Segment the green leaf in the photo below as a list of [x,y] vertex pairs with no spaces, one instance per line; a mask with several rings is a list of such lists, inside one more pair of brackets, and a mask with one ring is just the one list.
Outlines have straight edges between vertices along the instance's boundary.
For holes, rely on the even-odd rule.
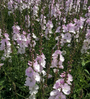
[[89,71],[87,69],[83,70],[89,75],[90,75]]
[[1,81],[0,82],[0,86],[3,84],[4,80],[3,80]]
[[6,87],[4,86],[0,86],[0,91],[4,88]]
[[85,66],[88,62],[89,64],[90,60],[86,61],[86,63],[83,59],[82,64],[82,66]]
[[85,66],[85,61],[83,59],[82,64],[82,66]]
[[90,60],[89,60],[84,63],[86,64],[90,62]]

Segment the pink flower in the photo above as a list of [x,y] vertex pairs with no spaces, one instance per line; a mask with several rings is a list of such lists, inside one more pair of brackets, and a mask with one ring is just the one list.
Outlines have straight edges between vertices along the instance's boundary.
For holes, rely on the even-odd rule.
[[43,52],[41,56],[37,56],[36,61],[39,63],[41,71],[42,71],[43,68],[45,68],[46,61],[44,60],[46,59],[44,53],[43,55]]
[[58,91],[59,90],[53,90],[50,94],[50,95],[49,99],[66,99],[66,97],[63,93]]
[[68,32],[67,28],[64,24],[63,26],[62,24],[63,32]]
[[34,72],[32,68],[30,67],[28,67],[25,72],[28,77],[32,77]]
[[86,39],[90,39],[90,29],[87,29]]
[[13,28],[13,33],[17,33],[15,34],[19,33],[20,29],[20,28],[17,24],[15,27],[15,25],[11,28]]
[[53,25],[52,20],[51,22],[50,19],[46,25],[47,28],[53,28]]
[[53,88],[56,89],[60,88],[60,82],[57,82],[55,83]]
[[71,74],[66,75],[68,76],[67,81],[68,84],[71,85],[71,81],[73,81],[73,78]]
[[54,85],[53,89],[54,88],[55,89],[59,89],[57,88],[61,89],[63,84],[64,84],[64,79],[58,79]]
[[4,33],[4,35],[6,39],[6,40],[10,40],[9,35],[6,33]]
[[71,39],[71,34],[70,33],[66,33],[64,36],[64,39],[66,39],[66,41],[70,43]]
[[5,65],[3,64],[5,63],[0,63],[0,69],[1,67],[1,66]]
[[66,99],[66,96],[61,92],[54,98],[57,99]]
[[56,58],[58,55],[59,54],[60,56],[62,52],[60,50],[56,50],[54,54],[51,55]]
[[67,26],[68,31],[74,33],[75,33],[75,24],[71,23],[70,22]]
[[[29,87],[30,92],[28,92],[32,95],[35,95],[38,91],[39,87],[40,86],[36,85],[32,87]],[[33,99],[33,98],[32,97],[32,99]]]
[[33,87],[34,86],[36,82],[34,78],[33,77],[31,78],[27,77],[25,82],[25,86]]
[[[59,64],[59,68],[62,69],[64,68],[62,64],[63,60],[64,62],[64,57],[62,56],[62,52],[60,50],[56,50],[52,55],[53,61],[52,59],[51,67],[49,68],[53,68],[56,67],[56,69]],[[58,58],[59,55],[59,60]]]
[[88,11],[90,14],[90,6],[88,6]]
[[57,90],[53,90],[52,92],[51,90],[50,96],[55,96],[60,92]]
[[64,94],[69,95],[70,93],[70,87],[66,82],[62,87],[62,91]]
[[64,62],[64,58],[61,54],[60,56],[60,61],[63,62]]
[[28,61],[28,65],[31,66],[32,66],[32,62],[30,61]]
[[66,74],[65,73],[61,73],[60,77],[64,78]]
[[54,96],[50,96],[49,99],[55,99],[55,97]]
[[25,35],[28,34],[24,31],[23,30],[23,34]]
[[61,29],[60,25],[56,30],[55,32],[57,33],[60,32],[60,27]]
[[36,72],[40,72],[40,66],[37,61],[33,64],[33,67]]
[[52,74],[51,76],[49,73],[48,78],[52,78]]
[[36,72],[34,72],[34,77],[35,81],[40,82],[40,75]]

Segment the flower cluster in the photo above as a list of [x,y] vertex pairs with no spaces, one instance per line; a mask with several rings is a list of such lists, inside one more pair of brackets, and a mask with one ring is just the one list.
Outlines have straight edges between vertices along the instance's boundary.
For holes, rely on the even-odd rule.
[[[61,73],[60,77],[62,78],[60,79],[58,79],[55,83],[53,87],[54,90],[50,93],[50,95],[49,99],[60,99],[58,98],[62,99],[66,99],[66,96],[64,95],[69,95],[70,93],[70,89],[71,91],[70,86],[71,84],[72,86],[71,81],[73,81],[72,74],[71,76],[68,72],[68,75],[66,72],[62,72],[64,73]],[[53,68],[54,72],[57,72],[55,73],[59,72],[59,69],[63,69],[64,68],[62,64],[64,61],[64,57],[62,55],[62,51],[58,50],[56,50],[55,53],[52,54],[52,58],[53,58],[51,65],[50,69],[51,68]]]
[[53,68],[55,72],[55,69],[60,69],[58,68],[63,69],[64,68],[62,64],[63,60],[64,62],[64,57],[62,56],[62,52],[60,50],[56,50],[55,53],[52,54],[52,58],[53,58],[50,68]]
[[25,72],[27,77],[25,82],[25,86],[29,86],[30,93],[29,91],[30,95],[29,99],[36,99],[35,96],[35,95],[38,91],[39,87],[37,84],[42,80],[44,79],[40,77],[42,76],[39,75],[43,74],[44,77],[46,74],[46,72],[42,69],[46,67],[45,66],[46,63],[44,54],[42,52],[42,55],[38,56],[37,57],[34,61],[34,63],[30,61],[28,63],[29,67],[27,68]]
[[[4,18],[0,18],[3,24],[0,25],[0,28],[2,27],[2,31],[0,30],[0,51],[4,52],[3,57],[0,58],[4,60],[9,57],[10,57],[11,52],[13,56],[14,49],[15,47],[15,52],[17,52],[17,54],[23,54],[29,56],[30,60],[33,60],[28,62],[29,67],[26,69],[25,73],[26,77],[25,86],[29,86],[30,94],[30,95],[29,99],[36,99],[36,95],[38,91],[40,83],[41,82],[43,86],[44,81],[46,84],[44,85],[48,85],[47,80],[49,78],[51,78],[53,74],[49,74],[53,70],[55,75],[54,79],[55,83],[53,87],[54,90],[50,93],[50,95],[49,99],[66,99],[66,95],[69,95],[71,90],[71,82],[73,81],[73,77],[72,76],[69,72],[69,70],[71,70],[72,61],[73,61],[74,54],[78,54],[80,52],[81,57],[84,56],[83,54],[88,52],[90,48],[90,6],[87,6],[88,2],[88,0],[42,0],[8,0],[4,0],[3,4],[1,4],[1,7],[7,7],[8,11],[4,12],[8,14],[13,13],[12,15],[15,22],[13,24],[12,29],[12,33],[9,39],[9,33],[6,33],[5,29],[8,29],[8,25],[5,25]],[[47,58],[47,66],[45,67],[46,63],[45,58],[46,60],[44,53],[43,55],[42,47],[47,40],[52,40],[52,43],[56,45],[52,49],[50,45],[46,48],[50,47],[52,51],[53,52],[55,48],[55,52],[51,55],[51,63],[49,63]],[[65,53],[69,54],[70,52],[70,64],[64,69],[68,68],[66,69],[68,70],[61,73],[61,68],[63,72],[64,67],[64,63],[65,57],[64,58]],[[40,43],[40,55],[36,54],[38,49],[37,47]],[[20,13],[20,20],[18,20],[18,16],[14,14],[17,14]],[[46,52],[46,54],[48,58],[48,53],[45,47],[44,49]],[[46,74],[47,78],[45,81],[44,77]],[[44,42],[43,40],[44,36],[46,38]],[[83,10],[86,13],[82,13]],[[40,42],[36,42],[36,41],[40,40]],[[10,41],[12,42],[12,47],[10,42]],[[4,65],[0,64],[0,67]],[[71,52],[67,51],[70,49]],[[24,60],[23,56],[21,59]],[[6,6],[3,5],[6,3]],[[61,78],[59,78],[59,74],[60,76]],[[87,11],[84,10],[88,9],[87,10]],[[3,14],[2,11],[1,14]],[[46,72],[46,70],[47,71],[47,75]],[[9,15],[8,18],[10,17]]]
[[[42,0],[11,0],[10,1],[9,0],[7,4],[8,8],[8,11],[9,9],[8,14],[12,13],[17,9],[19,9],[21,13],[23,13],[21,12],[25,9],[30,9],[32,7],[34,17],[35,15],[36,17],[39,9],[38,7],[41,1]],[[33,5],[34,5],[34,6],[33,7]]]
[[[18,49],[18,53],[23,54],[25,53],[25,48],[29,46],[33,47],[32,46],[31,41],[31,33],[28,33],[28,34],[24,31],[23,30],[21,34],[20,31],[20,27],[17,25],[15,25],[11,28],[13,28],[13,37],[12,37],[14,44],[16,43],[18,44],[16,44]],[[36,44],[35,39],[36,41],[37,39],[37,38],[33,32],[32,34],[34,35],[32,36],[35,40],[32,40],[33,44],[33,46],[34,48]]]
[[49,99],[60,99],[58,98],[62,99],[66,99],[66,96],[64,95],[69,95],[70,93],[71,87],[70,89],[71,81],[73,81],[73,79],[71,75],[70,74],[66,74],[66,72],[62,72],[64,73],[60,73],[62,74],[59,76],[63,78],[57,80],[54,85],[53,88],[55,90],[51,91]]
[[45,36],[47,38],[48,38],[48,34],[50,38],[50,34],[52,34],[52,32],[53,25],[52,21],[49,20],[46,25]]
[[10,58],[10,56],[11,58],[10,53],[12,53],[11,49],[11,45],[10,40],[8,33],[3,33],[5,34],[1,35],[2,40],[1,40],[0,44],[1,42],[0,49],[2,52],[4,49],[4,53],[2,57],[0,58],[3,60],[7,59],[5,58]]

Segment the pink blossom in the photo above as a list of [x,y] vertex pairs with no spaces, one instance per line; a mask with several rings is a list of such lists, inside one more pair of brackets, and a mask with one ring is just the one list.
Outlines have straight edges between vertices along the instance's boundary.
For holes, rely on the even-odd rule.
[[39,73],[35,72],[34,71],[34,76],[33,74],[35,81],[40,82],[40,78],[41,80]]
[[36,72],[40,72],[40,66],[37,61],[33,64],[33,67]]
[[55,96],[60,92],[58,90],[54,90],[50,92],[50,96]]
[[53,76],[50,74],[49,73],[48,78],[51,78]]
[[62,92],[67,95],[71,94],[70,93],[70,87],[66,82],[63,86],[62,84]]
[[41,56],[37,56],[36,61],[39,63],[41,71],[42,71],[43,68],[45,68],[46,61],[44,60],[46,59],[44,53],[43,55],[43,52]]
[[71,39],[71,34],[69,33],[65,33],[64,38],[65,40],[66,38],[66,41],[70,43]]
[[68,31],[74,33],[75,35],[75,24],[71,23],[70,22],[67,26]]
[[56,30],[55,32],[57,33],[60,32],[60,27],[61,29],[60,25]]
[[29,87],[30,92],[28,92],[32,95],[36,94],[38,91],[39,87],[40,86],[36,85],[32,87]]
[[71,74],[67,74],[67,82],[70,86],[71,84],[71,83],[73,80],[73,78]]
[[54,98],[57,99],[66,99],[66,96],[61,92]]
[[28,67],[25,72],[28,77],[32,77],[34,72],[32,68],[30,67]]
[[34,86],[36,82],[34,78],[33,77],[31,78],[27,77],[25,82],[25,86],[33,87]]
[[4,63],[0,63],[0,67],[4,65]]
[[62,86],[64,83],[64,79],[58,79],[54,85],[53,89],[54,88],[55,89],[62,88]]
[[17,33],[16,34],[20,32],[20,28],[17,24],[15,27],[15,25],[11,28],[13,28],[13,33]]

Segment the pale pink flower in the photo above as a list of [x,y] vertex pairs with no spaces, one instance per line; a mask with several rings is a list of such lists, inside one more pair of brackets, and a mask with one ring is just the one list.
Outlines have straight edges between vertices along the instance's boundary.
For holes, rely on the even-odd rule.
[[71,84],[71,83],[73,80],[73,78],[71,74],[67,74],[67,82],[70,86]]
[[53,25],[52,21],[49,20],[47,24],[46,23],[46,27],[51,29],[52,27],[53,29]]
[[64,85],[64,79],[58,79],[54,85],[53,88],[56,89],[60,88],[61,90],[63,83]]
[[60,27],[61,29],[60,25],[56,30],[55,32],[58,33],[60,32]]
[[35,94],[31,95],[30,95],[28,99],[36,99]]
[[70,22],[67,26],[68,31],[74,33],[75,35],[75,24],[71,23]]
[[54,90],[50,92],[50,96],[55,96],[60,92],[58,90]]
[[60,82],[59,81],[55,83],[53,88],[56,89],[60,88],[61,86],[60,87]]
[[40,82],[40,77],[39,73],[35,72],[34,72],[33,76],[34,76],[35,81]]
[[25,72],[28,77],[32,77],[34,72],[32,68],[30,67],[28,67]]
[[6,33],[4,33],[4,35],[6,39],[6,40],[10,40],[9,35]]
[[70,94],[70,90],[71,90],[69,85],[66,83],[62,86],[62,91],[64,94],[69,95]]
[[25,48],[23,46],[21,49],[21,46],[18,50],[18,53],[23,54],[25,53]]
[[36,72],[40,72],[40,66],[37,61],[35,63],[34,61],[33,67]]
[[52,54],[53,57],[57,57],[59,53],[60,56],[62,52],[60,50],[56,50],[55,53]]
[[32,95],[36,94],[38,91],[39,87],[40,86],[36,85],[32,87],[29,87],[30,92],[28,92]]
[[90,6],[88,6],[88,13],[90,13]]
[[60,61],[63,62],[64,62],[64,58],[61,54],[60,56]]
[[17,24],[15,27],[15,25],[11,28],[13,28],[13,33],[17,33],[16,34],[20,32],[20,28]]
[[35,80],[32,76],[32,78],[27,77],[24,85],[27,86],[31,87],[35,86],[36,81]]
[[66,96],[61,92],[54,98],[57,99],[66,99]]
[[30,61],[28,61],[28,65],[31,66],[32,66],[32,62]]
[[60,77],[64,78],[66,75],[65,73],[61,73]]
[[86,39],[90,39],[90,29],[87,29]]
[[52,75],[50,74],[49,73],[48,78],[52,78]]
[[90,18],[88,18],[86,22],[89,26],[90,24]]
[[46,73],[43,69],[42,71],[43,77],[44,75],[45,77]]
[[55,99],[55,97],[54,96],[50,96],[49,99]]
[[66,26],[64,24],[63,26],[62,24],[63,32],[68,32],[68,30]]
[[42,72],[43,67],[44,69],[46,64],[45,58],[46,60],[44,53],[43,55],[43,52],[41,56],[37,56],[36,61],[40,64],[40,68]]
[[66,39],[66,41],[70,43],[71,39],[71,34],[70,33],[66,33],[64,36],[64,39]]
[[4,63],[0,63],[0,67],[4,65]]

